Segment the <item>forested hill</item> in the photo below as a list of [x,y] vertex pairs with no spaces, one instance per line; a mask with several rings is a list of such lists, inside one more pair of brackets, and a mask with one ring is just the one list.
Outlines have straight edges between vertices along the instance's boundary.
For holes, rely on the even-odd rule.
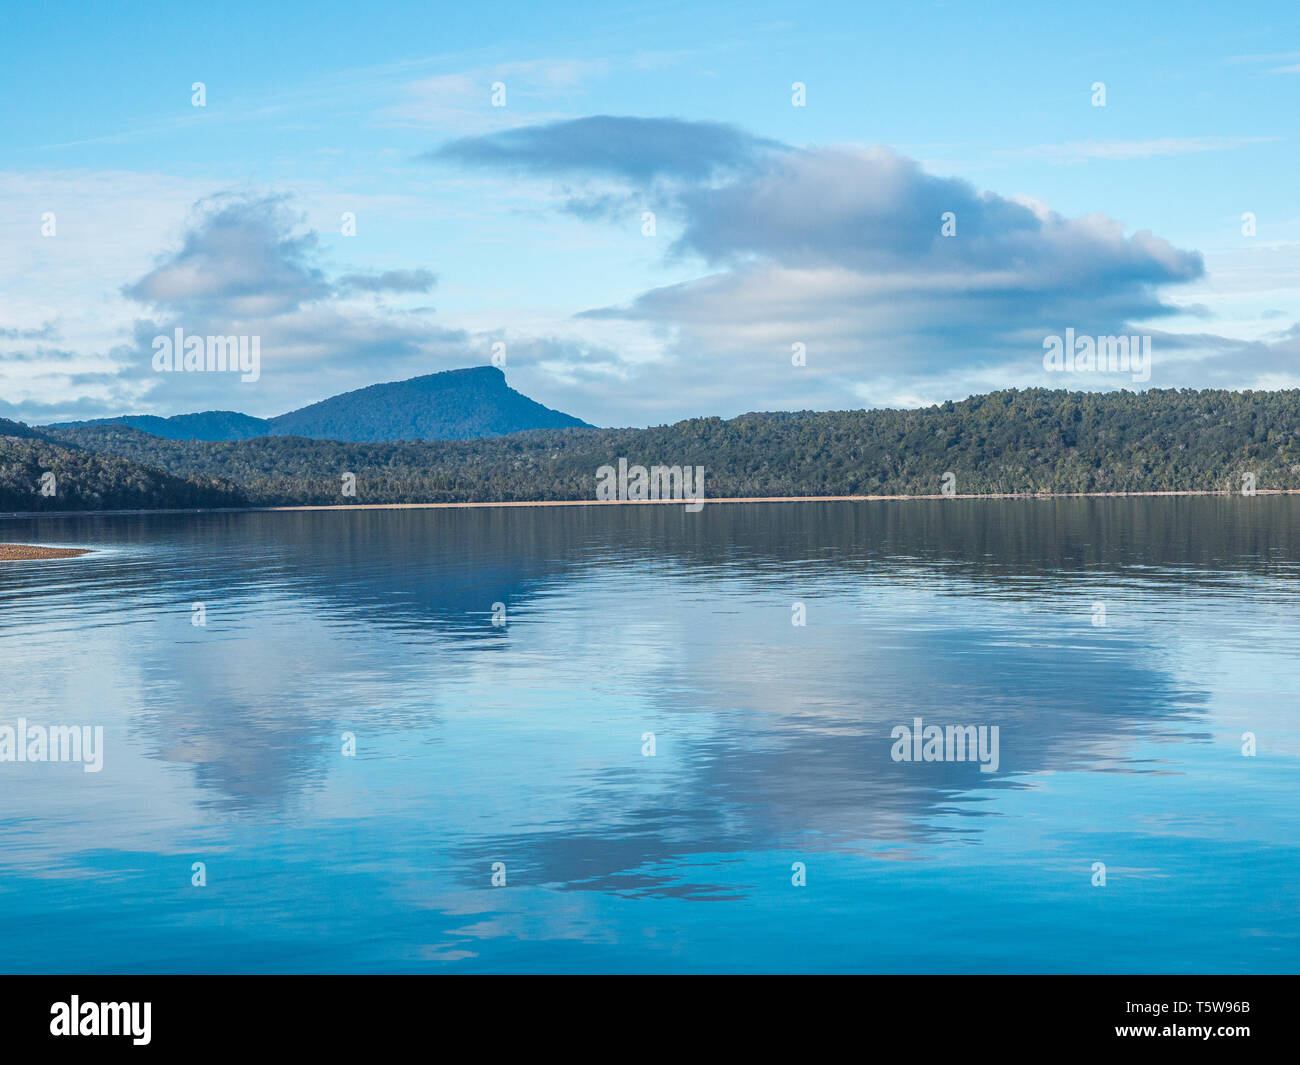
[[[641,430],[538,430],[494,439],[432,443],[348,443],[285,436],[221,443],[173,442],[114,425],[42,431],[63,443],[153,466],[197,484],[225,483],[255,504],[550,500],[595,498],[596,470],[625,456],[630,464],[704,466],[707,497],[887,494],[936,494],[945,472],[953,472],[958,493],[1240,490],[1243,473],[1254,473],[1259,489],[1300,487],[1300,391],[1252,392],[1176,390],[1088,393],[1038,390],[1010,390],[918,410],[756,413],[730,419],[702,418]],[[357,475],[356,498],[341,496],[341,477],[346,471]]]
[[116,455],[68,446],[22,424],[0,419],[0,512],[174,508],[210,508],[248,505],[245,495],[233,486],[205,476],[190,477],[173,475],[155,466]]

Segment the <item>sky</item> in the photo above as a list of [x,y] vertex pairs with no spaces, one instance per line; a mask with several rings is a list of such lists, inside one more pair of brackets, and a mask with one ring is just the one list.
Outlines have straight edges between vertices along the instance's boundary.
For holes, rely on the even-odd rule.
[[[497,360],[513,388],[597,425],[641,426],[745,411],[923,406],[1002,388],[1300,388],[1299,22],[1292,4],[995,4],[564,4],[132,4],[35,5],[7,11],[0,114],[0,416],[36,424],[120,414],[228,409],[268,417],[356,387]],[[183,335],[258,337],[260,374],[156,372],[154,340]],[[1150,363],[1112,370],[1044,363],[1051,337],[1144,337]]]

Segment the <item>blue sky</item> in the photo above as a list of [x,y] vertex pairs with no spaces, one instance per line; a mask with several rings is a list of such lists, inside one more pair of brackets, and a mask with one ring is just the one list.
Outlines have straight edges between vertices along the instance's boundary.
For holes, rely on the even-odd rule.
[[[1300,384],[1300,212],[1296,196],[1300,34],[1292,5],[1092,4],[1083,9],[963,5],[565,5],[271,5],[76,5],[8,13],[0,135],[0,415],[29,420],[222,408],[269,416],[363,384],[488,362],[494,343],[505,343],[507,379],[522,392],[597,424],[639,425],[748,410],[918,405],[1003,387],[1294,387]],[[262,337],[260,380],[152,373],[150,341],[179,326],[189,333]],[[1045,371],[1043,338],[1066,332],[1152,336],[1151,376]],[[204,82],[207,106],[192,106],[192,83]],[[956,233],[940,236],[943,212],[955,212]],[[794,82],[806,85],[806,106],[791,106]],[[344,212],[356,216],[355,236],[341,233]],[[1105,83],[1105,107],[1094,106],[1094,82]]]

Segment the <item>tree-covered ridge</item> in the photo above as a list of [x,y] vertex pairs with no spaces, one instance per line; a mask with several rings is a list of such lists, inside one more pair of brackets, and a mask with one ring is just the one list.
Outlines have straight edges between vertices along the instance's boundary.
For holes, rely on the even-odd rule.
[[[953,472],[958,493],[1240,490],[1243,473],[1253,473],[1259,489],[1300,487],[1300,391],[1252,392],[1177,390],[1100,393],[1013,389],[917,410],[754,413],[731,419],[701,418],[645,429],[538,430],[492,439],[431,443],[351,443],[286,436],[220,443],[164,440],[115,425],[43,431],[63,443],[161,468],[199,484],[229,483],[254,505],[594,499],[597,469],[625,456],[632,465],[703,465],[707,497],[897,494],[936,494],[945,472]],[[356,499],[341,496],[341,475],[349,471],[357,476]]]
[[[110,453],[102,453],[56,443],[19,424],[0,420],[0,511],[9,512],[171,508],[206,508],[248,505],[246,496],[234,487],[203,476],[192,478],[174,475],[157,467]],[[43,480],[47,486],[48,495],[41,492]]]

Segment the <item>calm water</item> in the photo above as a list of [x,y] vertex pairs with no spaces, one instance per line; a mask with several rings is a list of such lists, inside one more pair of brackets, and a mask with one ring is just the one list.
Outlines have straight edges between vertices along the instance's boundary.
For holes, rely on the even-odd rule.
[[[1300,498],[1255,498],[781,505],[638,508],[54,518],[0,522],[0,540],[95,547],[84,559],[0,564],[1,723],[103,725],[103,772],[68,764],[0,764],[0,971],[561,971],[1292,972],[1300,968],[1300,624]],[[890,729],[913,721],[999,726],[1000,767],[892,761]],[[192,863],[205,862],[207,886],[192,886]],[[1256,735],[1257,755],[1242,756],[1242,733]]]

